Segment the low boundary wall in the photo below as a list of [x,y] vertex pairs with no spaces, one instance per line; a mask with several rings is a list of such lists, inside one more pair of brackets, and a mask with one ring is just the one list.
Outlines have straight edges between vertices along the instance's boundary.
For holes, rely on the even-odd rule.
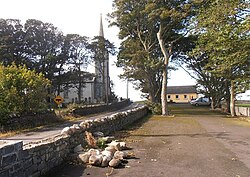
[[73,109],[73,114],[81,115],[82,116],[90,114],[98,113],[108,111],[117,110],[125,107],[130,105],[131,103],[132,102],[128,99],[118,102],[106,105],[105,104],[103,105],[93,105],[87,106],[80,108],[76,108],[74,111]]
[[117,113],[107,117],[99,118],[92,120],[88,120],[84,121],[79,124],[64,128],[61,135],[60,135],[36,142],[33,142],[23,145],[23,142],[4,141],[0,141],[0,177],[37,177],[47,173],[51,169],[61,164],[73,151],[76,146],[80,144],[86,145],[85,136],[85,131],[94,132],[101,131],[105,134],[109,134],[115,131],[120,130],[131,124],[136,121],[142,118],[148,114],[148,109],[145,105],[137,108],[132,109],[125,112]]
[[250,107],[237,107],[236,105],[235,110],[235,112],[237,116],[245,116],[250,117]]

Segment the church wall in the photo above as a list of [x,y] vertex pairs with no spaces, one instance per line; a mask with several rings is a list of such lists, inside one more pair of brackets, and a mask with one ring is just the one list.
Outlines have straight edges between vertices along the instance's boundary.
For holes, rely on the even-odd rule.
[[[92,82],[88,83],[87,82],[83,88],[82,86],[82,93],[81,100],[82,102],[93,103],[95,102],[94,95],[94,83]],[[75,103],[79,102],[78,97],[78,92],[77,94],[78,90],[75,88],[69,88],[68,90],[64,90],[64,92],[61,92],[61,95],[64,99],[64,103]],[[68,92],[67,93],[67,94],[64,93]]]

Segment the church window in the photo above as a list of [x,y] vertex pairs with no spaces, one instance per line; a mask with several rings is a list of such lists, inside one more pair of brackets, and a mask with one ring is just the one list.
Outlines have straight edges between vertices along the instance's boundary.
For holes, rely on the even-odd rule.
[[69,98],[69,89],[67,84],[64,89],[63,95],[65,96],[62,96],[66,99]]

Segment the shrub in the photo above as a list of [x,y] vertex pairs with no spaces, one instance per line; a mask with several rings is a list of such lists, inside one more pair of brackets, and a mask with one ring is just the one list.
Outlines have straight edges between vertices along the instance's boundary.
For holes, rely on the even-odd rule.
[[34,71],[28,69],[24,66],[17,66],[14,64],[6,67],[0,64],[0,94],[1,92],[0,101],[0,122],[2,123],[11,115],[13,115],[34,112],[38,112],[45,109],[46,105],[47,89],[50,84],[50,82],[48,79],[44,78],[42,74],[39,74]]
[[162,113],[162,107],[160,103],[156,103],[148,101],[147,100],[146,104],[151,112],[156,115],[161,115]]

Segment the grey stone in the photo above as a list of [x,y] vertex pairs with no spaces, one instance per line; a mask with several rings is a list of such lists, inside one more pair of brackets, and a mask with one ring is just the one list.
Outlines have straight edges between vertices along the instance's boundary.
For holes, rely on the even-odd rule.
[[17,160],[17,156],[14,152],[13,154],[9,154],[2,157],[2,165],[1,163],[2,167],[12,164],[14,164]]
[[15,164],[14,165],[14,171],[18,171],[18,170],[23,168],[23,164],[20,162]]
[[13,152],[14,152],[15,148],[15,146],[13,145],[8,145],[4,147],[4,152],[5,154],[9,154]]
[[32,166],[33,162],[32,158],[25,160],[23,164],[23,168],[26,169]]
[[24,169],[25,171],[25,176],[29,176],[35,173],[36,171],[37,173],[37,165],[33,164],[35,165],[33,165],[30,167],[26,169]]
[[29,176],[30,177],[38,177],[42,174],[39,172],[35,172],[35,173]]
[[0,173],[0,177],[9,177],[9,171],[7,170],[2,170]]
[[24,172],[23,173],[22,169],[18,170],[13,172],[15,173],[10,174],[10,177],[25,177]]
[[15,145],[14,143],[14,147],[16,151],[24,149],[23,148],[23,142],[21,140],[19,143],[18,141]]

